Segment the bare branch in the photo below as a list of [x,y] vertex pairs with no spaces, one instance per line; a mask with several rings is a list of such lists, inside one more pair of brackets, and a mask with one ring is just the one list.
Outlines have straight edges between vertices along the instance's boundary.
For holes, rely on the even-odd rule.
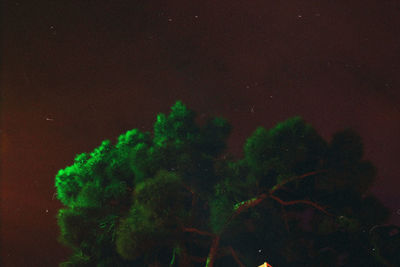
[[240,260],[237,254],[234,249],[231,246],[228,248],[232,256],[236,262],[240,267],[245,267],[245,266]]
[[232,217],[234,217],[244,211],[259,204],[260,203],[269,196],[265,193],[260,195],[259,196],[246,201],[241,202],[236,204],[234,207],[235,212]]
[[274,193],[276,191],[280,189],[288,183],[292,182],[292,181],[301,179],[324,172],[326,172],[326,170],[318,170],[320,171],[315,171],[304,174],[300,176],[298,176],[292,177],[287,179],[283,182],[274,186],[269,192],[269,195],[265,194],[265,193],[258,196],[249,200],[238,203],[234,206],[235,213],[233,214],[232,218],[236,217],[237,215],[246,210],[257,205]]
[[273,195],[270,195],[270,197],[278,202],[282,205],[287,206],[289,205],[304,204],[312,206],[317,209],[330,216],[334,216],[334,215],[326,211],[325,208],[324,208],[316,203],[308,200],[301,200],[285,201]]
[[303,179],[310,176],[319,174],[327,171],[325,170],[317,170],[319,171],[315,171],[307,173],[306,173],[300,176],[297,176],[291,177],[276,185],[269,190],[269,194],[273,194],[276,191],[280,189],[285,185],[293,181]]

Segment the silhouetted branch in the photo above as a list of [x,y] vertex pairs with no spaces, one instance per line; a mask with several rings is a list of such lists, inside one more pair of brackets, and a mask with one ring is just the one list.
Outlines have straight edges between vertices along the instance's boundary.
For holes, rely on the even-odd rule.
[[233,215],[232,214],[232,218],[237,216],[239,214],[248,209],[257,205],[267,198],[269,196],[265,193],[260,195],[259,196],[246,201],[241,202],[235,205],[234,208],[235,211]]
[[280,203],[280,204],[285,206],[299,204],[304,204],[312,206],[317,209],[330,216],[334,216],[334,215],[326,211],[325,208],[324,208],[316,203],[308,200],[301,200],[285,201],[273,195],[270,195],[270,197]]
[[208,257],[207,256],[206,267],[213,267],[213,265],[215,261],[217,253],[220,240],[220,236],[218,234],[213,240]]
[[240,267],[245,267],[245,266],[240,260],[237,254],[234,249],[231,246],[228,248],[232,256],[236,262]]
[[317,170],[319,171],[315,171],[307,173],[306,173],[300,176],[295,176],[287,179],[271,188],[269,191],[269,194],[273,194],[276,191],[280,189],[285,185],[293,181],[303,179],[310,176],[319,174],[327,171],[325,170]]
[[[234,212],[225,225],[226,226],[237,216],[241,213],[251,208],[256,206],[269,197],[277,201],[284,206],[288,205],[301,204],[305,204],[310,205],[323,212],[328,215],[333,216],[333,215],[329,213],[323,208],[317,204],[311,201],[305,200],[288,201],[284,201],[277,197],[271,194],[280,189],[285,185],[293,181],[303,179],[307,177],[321,173],[326,172],[326,170],[319,170],[304,174],[300,176],[291,177],[287,179],[283,182],[274,186],[268,193],[264,193],[260,195],[249,200],[238,203],[234,206]],[[218,234],[214,239],[207,260],[206,267],[212,267],[215,260],[220,238]],[[285,221],[287,228],[288,229],[287,221]]]

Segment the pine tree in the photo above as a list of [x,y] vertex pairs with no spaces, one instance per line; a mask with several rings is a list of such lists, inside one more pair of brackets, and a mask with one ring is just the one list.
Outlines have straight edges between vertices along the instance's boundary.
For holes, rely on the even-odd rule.
[[349,129],[336,133],[330,142],[325,141],[312,126],[299,117],[290,118],[270,129],[260,127],[245,141],[243,158],[237,159],[226,153],[226,143],[232,127],[224,118],[210,117],[201,126],[196,121],[196,114],[178,100],[168,115],[158,114],[153,133],[130,130],[120,136],[114,146],[108,139],[92,152],[77,154],[73,164],[59,171],[55,180],[58,199],[66,206],[58,212],[58,222],[61,232],[60,241],[73,250],[73,255],[61,266],[236,266],[257,266],[267,261],[273,266],[376,266],[370,264],[392,264],[396,256],[375,252],[386,244],[379,234],[370,232],[371,227],[384,223],[388,216],[388,210],[368,191],[376,176],[376,171],[372,163],[363,159],[363,145],[360,137]]

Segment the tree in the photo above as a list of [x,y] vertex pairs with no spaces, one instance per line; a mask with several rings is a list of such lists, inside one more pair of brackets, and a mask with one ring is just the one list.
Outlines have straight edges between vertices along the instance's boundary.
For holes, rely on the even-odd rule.
[[383,248],[385,244],[376,232],[368,231],[374,226],[384,223],[388,216],[388,211],[368,190],[374,180],[376,171],[371,163],[363,159],[363,147],[360,137],[353,131],[347,130],[336,133],[330,142],[325,141],[315,130],[300,117],[291,118],[268,130],[261,126],[245,141],[243,158],[237,159],[225,152],[227,139],[232,128],[224,118],[210,117],[201,126],[196,121],[196,114],[178,100],[168,115],[158,114],[153,133],[131,130],[121,135],[114,146],[107,140],[92,152],[77,155],[73,164],[59,171],[55,180],[58,198],[65,206],[57,216],[61,232],[60,241],[74,250],[73,256],[61,266],[233,266],[259,266],[265,261],[274,266],[377,266],[372,264],[392,264],[394,256],[385,257],[385,253],[378,254],[374,249]]

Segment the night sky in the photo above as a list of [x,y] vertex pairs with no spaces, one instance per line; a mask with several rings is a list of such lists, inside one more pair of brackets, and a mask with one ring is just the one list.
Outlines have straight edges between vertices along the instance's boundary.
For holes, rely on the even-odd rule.
[[392,212],[391,222],[400,225],[399,163],[400,133],[400,0],[284,0],[201,1],[101,0],[39,0],[35,1],[4,1],[2,10],[1,85],[1,254],[2,266],[55,266],[69,255],[69,251],[57,242],[58,230],[55,216],[61,204],[54,198],[54,177],[58,170],[72,164],[75,154],[92,151],[104,139],[115,141],[118,135],[130,129],[150,130],[158,112],[167,112],[178,98],[201,116],[218,115],[226,117],[233,124],[233,133],[229,141],[229,151],[240,157],[245,138],[259,126],[269,127],[292,116],[299,115],[314,126],[327,141],[334,132],[349,127],[359,132],[365,143],[365,157],[378,167],[378,178],[372,190]]

